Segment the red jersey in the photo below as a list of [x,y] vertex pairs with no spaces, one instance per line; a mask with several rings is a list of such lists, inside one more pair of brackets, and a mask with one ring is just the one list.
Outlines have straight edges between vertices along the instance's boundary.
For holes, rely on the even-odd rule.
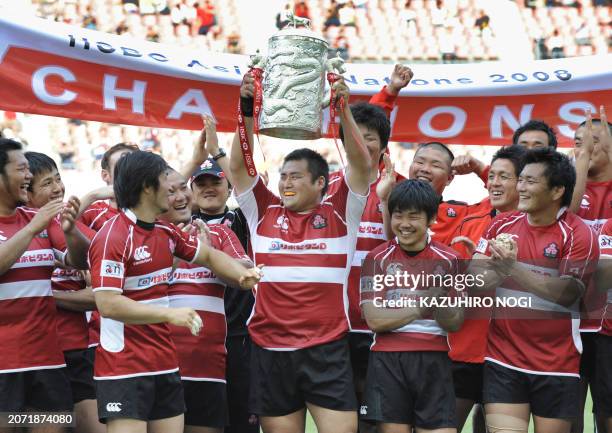
[[[606,181],[604,182],[587,182],[580,206],[577,213],[594,231],[598,235],[608,218],[612,218],[612,181]],[[605,302],[605,297],[592,286],[587,288],[587,291],[581,303],[581,321],[580,328],[581,332],[597,332],[601,324],[601,319]]]
[[[174,271],[169,288],[170,307],[189,307],[195,309],[200,316],[204,325],[198,336],[193,336],[188,328],[170,325],[172,336],[178,355],[181,380],[214,381],[225,383],[226,353],[225,341],[227,332],[224,303],[224,293],[226,285],[207,268],[197,265],[180,262],[178,266]],[[236,235],[224,225],[213,224],[209,225],[211,246],[237,259],[248,259]]]
[[[165,307],[169,305],[168,286],[172,273],[173,255],[189,262],[196,258],[199,247],[199,240],[182,232],[171,224],[156,222],[145,227],[137,222],[135,214],[129,210],[121,213],[104,225],[94,238],[89,249],[89,259],[93,291],[115,291],[137,302]],[[102,317],[100,331],[100,344],[96,350],[94,379],[115,379],[173,372],[178,370],[178,362],[168,323],[133,325]]]
[[[94,231],[98,232],[107,221],[118,215],[120,211],[116,208],[110,205],[109,201],[96,201],[86,209],[80,217],[80,221]],[[99,344],[100,320],[99,312],[96,309],[91,315],[88,322],[89,340],[88,347],[94,347]]]
[[[380,180],[380,176],[370,186],[370,190],[364,211],[362,215],[357,236],[356,250],[354,254],[347,284],[349,325],[351,332],[371,332],[368,327],[363,316],[359,305],[360,299],[360,283],[361,265],[367,254],[369,252],[382,243],[386,242],[382,213],[382,209],[379,198],[376,193],[376,188]],[[344,173],[341,171],[330,174],[328,193],[329,197],[334,194],[344,181]],[[398,182],[406,179],[401,175],[395,172]]]
[[328,196],[314,209],[307,213],[297,213],[283,207],[279,198],[269,191],[258,177],[252,187],[236,198],[248,222],[255,263],[265,265],[263,278],[257,286],[254,310],[248,324],[252,340],[262,348],[286,350],[305,348],[334,341],[344,336],[348,330],[346,282],[355,247],[359,224],[367,199],[350,191],[345,181],[340,184],[332,196]]
[[434,240],[448,246],[451,242],[454,234],[460,224],[467,215],[470,208],[466,203],[454,201],[441,201],[438,210],[435,222],[430,227],[430,233],[433,239]]
[[[608,219],[602,228],[599,237],[599,243],[601,255],[601,260],[612,260],[612,219]],[[607,292],[607,301],[605,310],[602,319],[599,332],[605,335],[612,336],[612,288],[609,288]]]
[[[416,275],[456,275],[459,271],[458,253],[448,247],[435,241],[428,241],[426,248],[415,255],[410,255],[401,248],[395,239],[384,243],[368,253],[363,265],[361,299],[361,304],[371,302],[378,308],[395,308],[382,304],[383,300],[401,300],[406,299],[418,291],[424,291],[431,287],[431,283],[424,280],[403,285],[394,284],[377,287],[368,283],[367,279],[404,273]],[[371,351],[448,351],[447,334],[445,330],[440,327],[431,314],[430,315],[412,322],[390,332],[375,333]],[[456,297],[457,293],[452,287],[448,295]]]
[[[580,320],[576,318],[579,308],[579,300],[569,308],[546,300],[526,290],[511,278],[506,278],[496,290],[496,298],[527,298],[531,306],[523,308],[505,308],[496,306],[489,328],[486,360],[529,373],[579,377],[579,367],[582,344],[578,330]],[[535,273],[549,277],[574,278],[583,288],[587,287],[597,264],[599,249],[595,235],[579,217],[563,208],[559,212],[556,222],[548,226],[531,226],[525,213],[516,211],[502,214],[494,219],[477,248],[478,253],[488,254],[488,240],[494,239],[501,233],[511,234],[518,245],[517,261]]]
[[[489,320],[482,318],[474,319],[466,318],[461,328],[458,332],[449,333],[449,342],[450,348],[449,357],[454,361],[476,363],[483,363],[487,344],[487,333],[489,325]],[[463,236],[469,238],[476,245],[483,236],[495,215],[495,211],[491,206],[487,197],[486,201],[481,202],[481,211],[477,213],[465,217],[454,233],[452,237]],[[472,257],[463,243],[455,243],[451,247],[457,251],[463,259],[468,259]],[[479,317],[483,317],[488,314],[484,307],[478,313]]]
[[[88,347],[88,325],[85,312],[81,312],[69,310],[57,307],[58,334],[62,351],[84,349]],[[86,289],[86,282],[81,271],[74,269],[54,268],[51,279],[52,289],[60,291],[76,291]],[[96,233],[79,222],[77,222],[78,227],[81,232],[91,240]]]
[[[55,301],[52,296],[51,277],[56,259],[63,262],[66,248],[64,234],[57,220],[53,219],[47,228],[34,237],[27,249],[8,271],[0,276],[0,346],[2,354],[0,358],[0,373],[9,373],[23,371],[64,367],[65,361],[61,350],[57,333],[57,317]],[[0,244],[13,237],[30,222],[38,211],[18,206],[13,215],[0,217]]]

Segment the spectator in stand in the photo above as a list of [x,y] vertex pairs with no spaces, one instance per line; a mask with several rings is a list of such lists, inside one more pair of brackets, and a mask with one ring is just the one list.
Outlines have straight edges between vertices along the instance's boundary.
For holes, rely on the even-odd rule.
[[324,24],[324,29],[326,32],[328,28],[332,26],[340,26],[341,24],[339,17],[339,5],[337,5],[335,0],[331,0],[330,6],[328,8],[326,14],[326,18]]
[[576,44],[582,46],[587,46],[591,45],[591,33],[586,21],[582,21],[577,27],[574,35]]
[[76,153],[76,149],[73,143],[61,142],[58,149],[58,153],[60,157],[62,169],[71,169],[69,170],[75,169],[75,164],[73,159]]
[[336,49],[337,53],[343,60],[348,61],[349,57],[350,57],[349,52],[350,46],[347,38],[345,34],[345,29],[341,27],[340,31],[333,44],[333,47]]
[[241,50],[240,41],[240,36],[238,33],[234,32],[227,37],[227,52],[230,53],[237,54],[241,54],[242,48]]
[[489,26],[490,21],[490,17],[486,14],[484,10],[481,10],[480,13],[479,17],[476,19],[475,23],[475,27],[480,31],[480,35],[482,35],[484,30],[488,28]]
[[402,22],[406,23],[408,27],[409,28],[416,25],[416,19],[417,15],[415,11],[411,8],[412,0],[408,0],[405,2],[404,9],[400,12],[400,16],[402,20]]
[[187,4],[186,0],[179,0],[171,10],[171,18],[172,24],[175,28],[179,25],[182,24],[190,26],[193,24],[196,18],[196,8]]
[[431,22],[434,27],[441,27],[445,25],[447,15],[447,11],[444,7],[442,0],[436,0],[435,7],[431,11]]
[[304,0],[296,2],[296,3],[294,7],[294,11],[293,12],[295,16],[305,18],[310,20],[310,12],[308,6]]
[[94,30],[97,30],[97,20],[93,14],[92,12],[92,8],[89,4],[86,9],[86,13],[83,17],[83,27]]
[[115,30],[115,32],[117,35],[121,35],[128,32],[129,30],[129,28],[126,23],[125,20],[123,21],[121,21],[117,26]]
[[210,0],[205,0],[204,6],[195,5],[196,9],[197,20],[199,21],[199,25],[198,34],[202,35],[206,35],[208,32],[217,22],[214,6],[210,2]]
[[352,2],[348,2],[347,4],[341,6],[338,11],[339,21],[342,26],[351,26],[356,27],[356,12]]
[[279,11],[276,16],[276,26],[278,30],[280,30],[284,28],[289,22],[287,19],[288,14],[291,13],[291,5],[290,3],[286,3],[283,10]]
[[565,58],[564,50],[564,46],[562,37],[561,37],[558,29],[555,29],[552,36],[548,39],[548,46],[551,50],[551,56],[553,59],[560,58]]
[[146,40],[153,42],[159,42],[160,36],[156,26],[147,26]]

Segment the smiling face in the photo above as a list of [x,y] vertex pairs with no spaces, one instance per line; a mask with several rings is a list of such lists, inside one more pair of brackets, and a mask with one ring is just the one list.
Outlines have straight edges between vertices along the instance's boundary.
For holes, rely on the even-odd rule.
[[15,208],[18,206],[27,204],[28,198],[28,189],[32,179],[32,175],[29,170],[29,165],[23,151],[19,150],[12,150],[7,152],[7,164],[5,165],[4,172],[0,174],[0,200],[9,208]]
[[41,173],[33,177],[28,195],[28,204],[35,208],[40,208],[50,201],[58,199],[63,199],[65,194],[65,188],[61,176],[56,168],[53,170]]
[[192,193],[187,184],[186,180],[176,171],[172,171],[168,174],[169,194],[168,201],[169,209],[161,218],[174,224],[185,223],[189,223],[191,220]]
[[230,195],[230,191],[228,182],[226,178],[221,178],[211,175],[202,175],[193,180],[192,185],[193,194],[196,204],[202,213],[209,215],[215,215],[223,213],[225,209],[227,201]]
[[[143,192],[143,193],[148,195],[152,201],[148,203],[155,208],[155,213],[159,215],[168,211],[170,208],[169,200],[170,196],[170,184],[169,180],[170,170],[166,170],[158,177],[159,185],[156,190],[151,187],[146,187]],[[141,203],[142,201],[142,194],[141,196]]]
[[518,204],[518,198],[517,184],[518,178],[515,172],[515,167],[511,160],[502,158],[498,158],[492,164],[489,171],[487,186],[489,197],[492,207],[501,212],[504,212],[516,209]]
[[413,252],[422,250],[425,246],[427,241],[427,230],[431,223],[428,219],[425,211],[419,211],[408,209],[403,211],[394,211],[391,216],[391,227],[393,234],[397,237],[400,247],[405,251]]
[[313,181],[312,176],[308,168],[308,163],[306,159],[290,160],[284,163],[280,173],[279,190],[283,204],[288,209],[292,211],[299,212],[310,210],[317,206],[321,200],[321,193],[325,184],[325,178],[321,176]]
[[[593,126],[592,131],[594,147],[591,155],[588,170],[588,175],[593,176],[598,174],[607,168],[610,163],[607,151],[600,146],[600,138],[604,132],[602,123],[594,123]],[[577,128],[575,135],[575,155],[577,159],[582,151],[582,142],[585,130],[584,126]]]
[[540,163],[526,164],[520,175],[517,186],[519,197],[518,210],[531,214],[539,212],[555,207],[560,207],[555,202],[559,200],[563,194],[564,188],[560,187],[549,188],[547,179],[544,173],[546,168],[544,164]]
[[446,186],[449,185],[453,178],[450,167],[451,163],[449,156],[445,152],[434,147],[426,147],[417,150],[409,169],[409,178],[422,180],[430,183],[437,194],[441,196]]

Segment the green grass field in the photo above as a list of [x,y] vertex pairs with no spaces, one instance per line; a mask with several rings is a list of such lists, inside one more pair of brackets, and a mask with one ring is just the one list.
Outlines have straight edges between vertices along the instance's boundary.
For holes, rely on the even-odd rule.
[[[589,392],[586,403],[585,407],[584,418],[584,433],[593,433],[594,431],[593,427],[594,423],[592,411],[592,400]],[[308,413],[306,423],[306,433],[317,433],[316,427],[312,419]],[[463,432],[467,433],[471,433],[472,429],[471,416],[469,416],[467,421],[464,427]],[[530,423],[529,432],[533,433],[533,423]]]

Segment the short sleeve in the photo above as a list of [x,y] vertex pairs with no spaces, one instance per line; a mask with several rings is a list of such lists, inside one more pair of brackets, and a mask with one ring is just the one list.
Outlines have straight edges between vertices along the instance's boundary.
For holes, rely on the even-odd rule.
[[380,283],[381,279],[384,275],[379,263],[375,260],[375,256],[371,251],[365,258],[361,268],[360,285],[360,305],[370,302],[374,302],[374,299],[381,290],[382,286]]
[[561,260],[559,266],[559,276],[562,278],[574,278],[582,284],[584,290],[588,285],[590,280],[596,269],[600,254],[598,241],[594,232],[583,222],[568,233],[568,238],[564,245],[561,255]]
[[179,229],[174,225],[170,225],[172,238],[173,250],[172,252],[174,256],[191,263],[196,259],[199,251],[200,245],[199,239],[184,232]]
[[246,254],[236,234],[222,225],[210,225],[211,233],[214,232],[218,238],[218,249],[231,257],[239,260],[242,259],[246,259],[250,260]]
[[236,200],[247,220],[250,230],[253,232],[258,222],[263,216],[269,206],[276,204],[280,204],[280,199],[271,192],[266,186],[259,175],[258,175],[253,185],[250,189],[245,191],[236,197]]
[[89,250],[88,257],[90,266],[91,280],[91,284],[94,292],[99,291],[110,291],[123,292],[124,283],[127,264],[127,239],[116,232],[113,232],[112,225],[106,230],[104,230],[94,237]]
[[599,242],[600,254],[602,258],[607,256],[607,258],[612,257],[612,219],[608,219],[604,225],[599,235]]
[[65,258],[67,250],[67,246],[64,233],[61,227],[59,216],[51,220],[47,228],[47,232],[48,236],[50,242],[54,253],[55,259],[63,264],[65,263]]
[[488,256],[490,256],[490,253],[488,249],[488,241],[496,238],[498,230],[497,229],[499,225],[499,218],[494,218],[490,223],[486,229],[484,230],[483,234],[478,241],[476,245],[475,252],[476,253]]
[[369,103],[378,106],[384,110],[388,118],[390,117],[391,113],[395,106],[397,98],[397,96],[391,94],[386,90],[387,86],[385,86],[379,92],[375,94],[370,98]]
[[331,203],[334,209],[346,222],[349,229],[357,230],[368,199],[368,195],[359,195],[350,190],[344,175],[338,182],[338,186],[334,194],[329,196],[326,201]]

